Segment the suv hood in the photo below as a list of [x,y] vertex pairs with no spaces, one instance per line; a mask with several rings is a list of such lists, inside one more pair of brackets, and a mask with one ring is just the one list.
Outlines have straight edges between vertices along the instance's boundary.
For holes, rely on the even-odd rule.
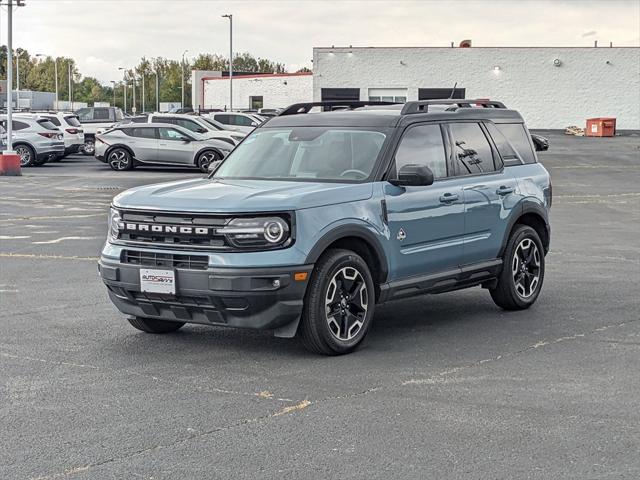
[[318,182],[304,182],[257,180],[217,180],[204,178],[137,187],[123,192],[114,198],[113,203],[115,207],[129,209],[187,212],[218,213],[263,212],[293,210],[366,200],[372,196],[373,187],[372,183],[353,184]]

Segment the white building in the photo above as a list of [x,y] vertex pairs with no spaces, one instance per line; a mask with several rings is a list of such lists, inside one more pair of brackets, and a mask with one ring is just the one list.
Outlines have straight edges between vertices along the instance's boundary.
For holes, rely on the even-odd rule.
[[[260,108],[282,108],[294,103],[312,101],[313,82],[311,73],[289,73],[285,74],[262,74],[233,76],[233,109]],[[196,83],[192,87],[194,94],[193,105],[202,108],[224,108],[229,106],[229,76],[211,76],[201,75],[195,71],[191,73]]]
[[332,48],[313,48],[313,101],[340,99],[374,99],[398,101],[448,97],[457,81],[456,98],[487,98],[502,101],[509,107],[519,110],[531,128],[563,128],[569,125],[584,126],[586,118],[607,116],[616,117],[618,129],[640,129],[640,47],[576,47],[558,48],[538,47],[524,48],[510,47],[494,48],[482,47],[460,48],[376,48],[372,47]]

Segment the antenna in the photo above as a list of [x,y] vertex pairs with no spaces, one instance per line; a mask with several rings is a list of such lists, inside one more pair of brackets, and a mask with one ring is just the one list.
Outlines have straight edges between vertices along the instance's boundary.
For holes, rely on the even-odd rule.
[[457,86],[457,82],[455,82],[453,88],[449,97],[449,99],[453,99],[454,97],[455,91]]

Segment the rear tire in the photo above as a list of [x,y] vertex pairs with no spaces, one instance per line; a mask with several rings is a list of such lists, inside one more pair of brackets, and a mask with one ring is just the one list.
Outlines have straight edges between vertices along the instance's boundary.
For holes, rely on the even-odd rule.
[[95,153],[95,140],[92,138],[88,138],[84,140],[86,141],[82,147],[82,153],[87,156],[93,156]]
[[20,156],[20,167],[28,167],[32,166],[37,165],[35,151],[28,145],[21,144],[15,147],[16,154]]
[[324,253],[316,264],[309,283],[305,297],[303,314],[298,334],[306,348],[312,352],[327,355],[339,355],[349,353],[359,346],[370,328],[375,308],[375,296],[373,280],[366,262],[358,255],[352,251],[343,249],[331,249]]
[[126,320],[135,328],[146,333],[162,334],[176,331],[186,324],[182,322],[176,322],[161,320],[139,317],[131,317]]
[[116,171],[122,171],[131,170],[133,167],[133,159],[130,153],[126,149],[122,148],[115,148],[109,152],[107,156],[107,162],[112,169]]
[[489,290],[495,304],[506,310],[524,310],[534,304],[541,290],[544,278],[545,268],[545,261],[543,245],[536,231],[531,227],[517,224],[508,241],[503,257],[503,267],[495,288]]

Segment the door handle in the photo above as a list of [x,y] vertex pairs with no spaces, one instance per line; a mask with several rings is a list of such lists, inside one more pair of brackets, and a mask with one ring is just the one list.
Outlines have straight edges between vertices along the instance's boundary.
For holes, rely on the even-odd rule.
[[456,194],[446,193],[438,198],[441,203],[450,203],[455,201],[459,199],[459,196]]
[[496,194],[501,196],[510,194],[514,192],[514,188],[513,187],[501,186],[496,190]]

